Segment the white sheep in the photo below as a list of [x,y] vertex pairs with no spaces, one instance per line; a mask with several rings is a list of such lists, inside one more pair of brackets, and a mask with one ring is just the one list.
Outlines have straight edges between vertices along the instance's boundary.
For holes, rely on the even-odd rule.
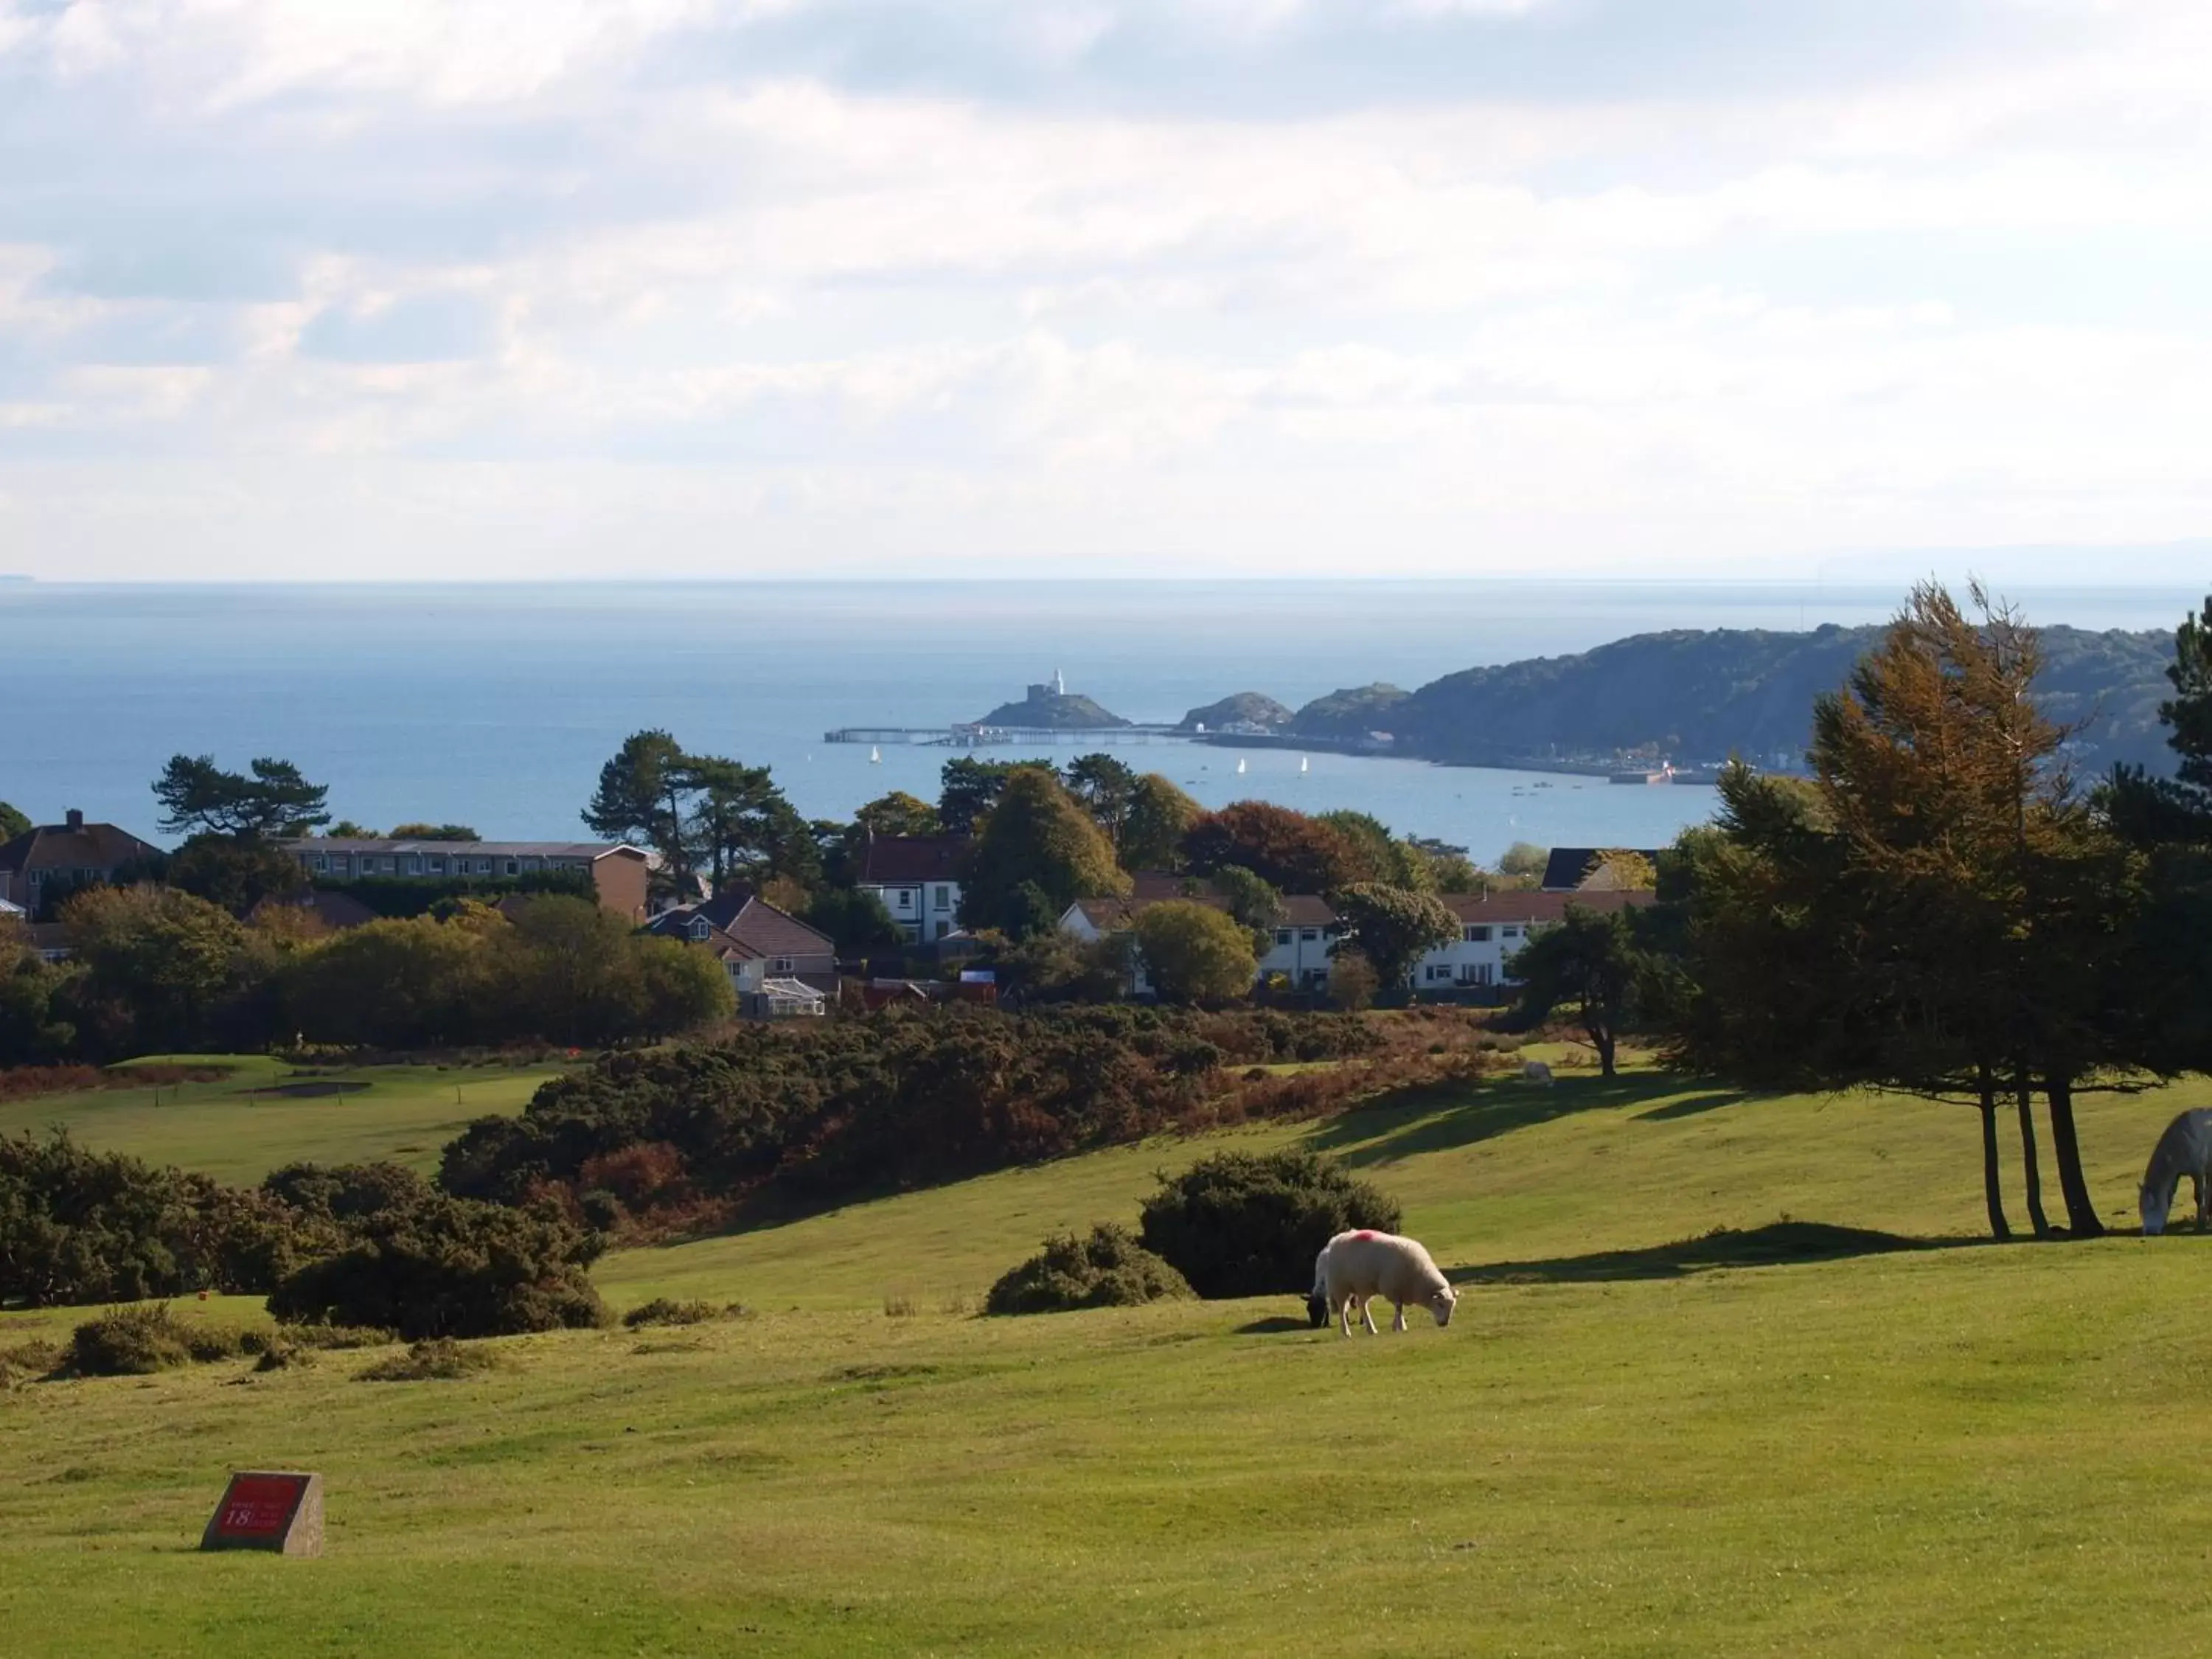
[[1377,1334],[1369,1304],[1377,1294],[1391,1299],[1397,1308],[1393,1331],[1406,1331],[1406,1307],[1418,1304],[1429,1307],[1440,1328],[1449,1325],[1457,1294],[1422,1244],[1410,1238],[1364,1229],[1338,1233],[1316,1256],[1314,1286],[1307,1304],[1311,1322],[1318,1329],[1334,1313],[1340,1316],[1345,1337],[1352,1334],[1351,1310],[1357,1304],[1369,1334]]
[[1531,1060],[1524,1062],[1523,1073],[1524,1079],[1540,1086],[1550,1086],[1554,1082],[1553,1073],[1547,1063],[1540,1060]]

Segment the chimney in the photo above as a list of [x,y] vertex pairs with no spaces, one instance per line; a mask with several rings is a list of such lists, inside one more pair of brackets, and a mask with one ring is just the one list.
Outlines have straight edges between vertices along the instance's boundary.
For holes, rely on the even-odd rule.
[[74,833],[82,831],[84,826],[83,812],[81,809],[70,808],[65,811],[66,826],[69,831]]

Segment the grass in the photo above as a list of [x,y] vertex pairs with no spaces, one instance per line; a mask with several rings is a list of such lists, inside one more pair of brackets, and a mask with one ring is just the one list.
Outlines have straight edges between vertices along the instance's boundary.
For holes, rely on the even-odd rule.
[[[301,1158],[328,1164],[391,1158],[427,1174],[434,1171],[440,1151],[472,1117],[520,1112],[539,1084],[562,1068],[551,1065],[465,1066],[396,1066],[318,1071],[308,1078],[266,1056],[177,1057],[231,1065],[236,1071],[224,1081],[45,1096],[0,1104],[0,1133],[43,1133],[58,1123],[94,1149],[128,1152],[154,1163],[202,1170],[237,1184],[255,1184],[271,1170]],[[301,1097],[269,1092],[303,1085],[338,1085],[337,1091]]]
[[[1310,1139],[1364,1166],[1467,1288],[1452,1328],[1352,1341],[1306,1330],[1295,1297],[992,1320],[943,1312],[1060,1228],[1133,1215],[1155,1167],[1180,1167],[1201,1148],[1173,1142],[1078,1158],[730,1237],[617,1255],[599,1276],[617,1309],[660,1296],[746,1302],[754,1316],[666,1330],[575,1333],[496,1343],[499,1369],[434,1383],[356,1385],[380,1354],[323,1353],[313,1368],[255,1375],[243,1359],[144,1377],[31,1384],[0,1395],[0,1623],[9,1654],[145,1653],[1485,1653],[1541,1655],[2197,1653],[2212,1643],[2212,1617],[2194,1594],[2204,1547],[2181,1512],[2212,1395],[2212,1335],[2196,1317],[2212,1237],[1984,1246],[1972,1113],[1873,1099],[1749,1101],[1646,1078],[1571,1078],[1548,1091],[1514,1083],[1440,1092],[1340,1121],[1209,1137],[1206,1146]],[[329,1555],[313,1565],[192,1552],[229,1468],[316,1468],[329,1480]],[[2166,1116],[2212,1096],[2196,1085],[2145,1100],[2087,1103],[2081,1127],[2095,1194],[2115,1221]],[[0,1346],[64,1334],[81,1312],[0,1317]],[[251,1303],[183,1307],[211,1322],[259,1318]]]

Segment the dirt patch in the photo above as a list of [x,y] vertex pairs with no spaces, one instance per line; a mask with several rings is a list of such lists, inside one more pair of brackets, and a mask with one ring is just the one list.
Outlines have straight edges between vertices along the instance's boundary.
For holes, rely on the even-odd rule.
[[367,1091],[374,1085],[367,1082],[317,1079],[252,1088],[240,1091],[250,1097],[270,1097],[296,1099],[324,1098]]

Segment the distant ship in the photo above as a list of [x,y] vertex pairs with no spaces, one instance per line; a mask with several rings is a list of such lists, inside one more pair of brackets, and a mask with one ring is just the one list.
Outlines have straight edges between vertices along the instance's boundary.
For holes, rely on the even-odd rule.
[[1240,757],[1236,769],[1237,774],[1241,776],[1245,775],[1247,771],[1247,766],[1246,762],[1243,758]]
[[1310,757],[1301,756],[1299,772],[1302,775],[1307,774],[1310,770]]
[[881,764],[881,758],[879,748],[872,745],[869,759],[871,764]]

